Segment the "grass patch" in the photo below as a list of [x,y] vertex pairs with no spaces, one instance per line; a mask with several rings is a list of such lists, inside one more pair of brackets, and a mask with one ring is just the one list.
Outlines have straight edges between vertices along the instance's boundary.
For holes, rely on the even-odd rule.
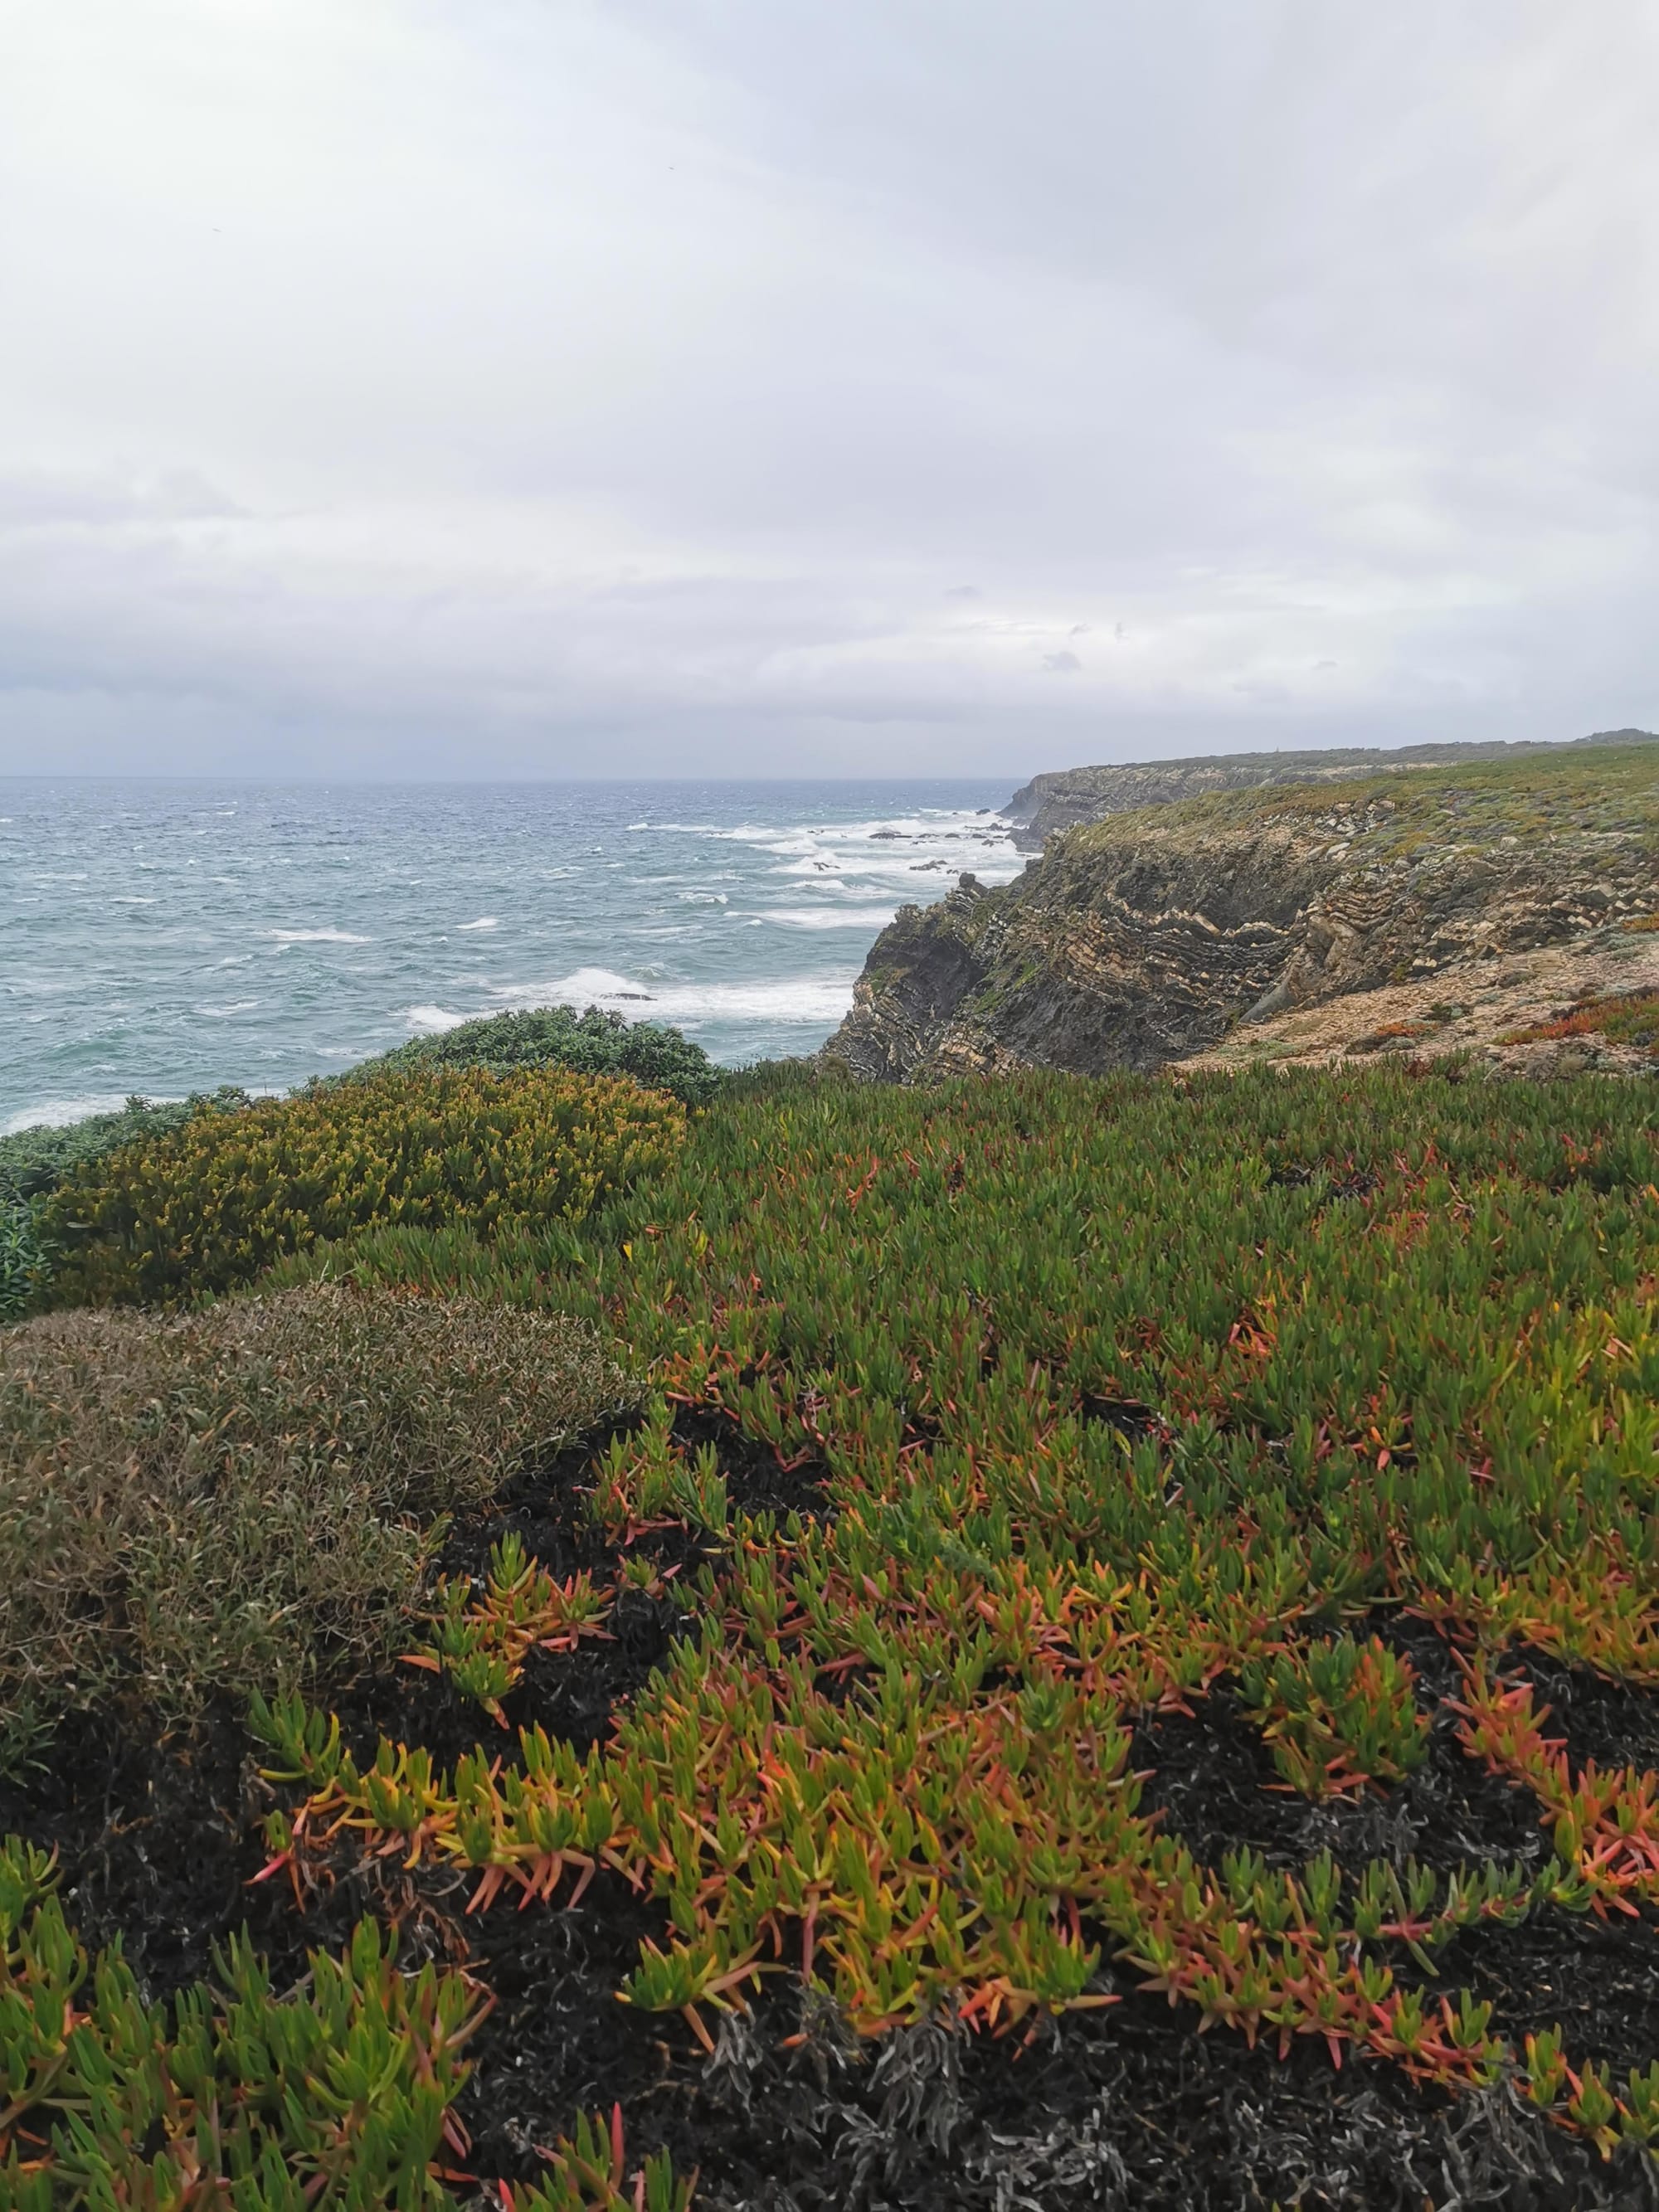
[[1574,747],[1559,754],[1380,772],[1373,776],[1211,793],[1164,805],[1117,814],[1066,833],[1064,849],[1068,859],[1130,846],[1188,848],[1210,843],[1218,831],[1287,826],[1351,844],[1346,865],[1421,857],[1432,848],[1488,847],[1509,837],[1522,846],[1537,841],[1614,836],[1633,837],[1649,849],[1659,842],[1659,749],[1650,744]]
[[556,1449],[629,1400],[629,1385],[585,1324],[465,1300],[425,1301],[321,1284],[179,1320],[103,1310],[42,1316],[0,1334],[0,1708],[13,1754],[64,1711],[122,1692],[172,1715],[189,1714],[216,1692],[236,1696],[339,1674],[392,1650],[409,1623],[447,1510],[488,1495],[524,1452]]

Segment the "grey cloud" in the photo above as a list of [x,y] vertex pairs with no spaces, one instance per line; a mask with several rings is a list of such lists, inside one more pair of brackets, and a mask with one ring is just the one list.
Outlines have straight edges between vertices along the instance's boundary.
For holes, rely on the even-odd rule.
[[166,468],[146,476],[115,466],[57,470],[0,466],[0,530],[227,519],[239,512],[234,501],[189,467]]
[[[1659,25],[1641,0],[1460,11],[1416,0],[1369,15],[1302,0],[1191,0],[1180,10],[1006,7],[858,0],[830,12],[758,0],[635,0],[615,11],[405,0],[358,12],[305,0],[234,21],[216,0],[59,0],[9,33],[19,66],[0,71],[0,187],[32,217],[0,233],[0,768],[325,765],[565,772],[591,767],[596,729],[617,771],[1040,767],[1181,748],[1574,732],[1659,715],[1659,424],[1650,402],[1659,358]],[[1042,642],[1110,627],[1115,649],[1084,662]]]

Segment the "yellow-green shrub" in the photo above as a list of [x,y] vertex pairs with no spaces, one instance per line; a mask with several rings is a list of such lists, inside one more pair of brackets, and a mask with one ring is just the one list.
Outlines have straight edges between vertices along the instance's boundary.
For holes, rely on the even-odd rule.
[[685,1110],[674,1100],[623,1079],[544,1069],[500,1074],[476,1068],[389,1074],[259,1103],[237,1114],[197,1116],[172,1134],[126,1148],[85,1168],[48,1202],[42,1231],[62,1255],[52,1291],[57,1304],[174,1301],[245,1283],[276,1256],[376,1224],[469,1227],[487,1237],[500,1224],[579,1220],[607,1193],[667,1163],[684,1131]]

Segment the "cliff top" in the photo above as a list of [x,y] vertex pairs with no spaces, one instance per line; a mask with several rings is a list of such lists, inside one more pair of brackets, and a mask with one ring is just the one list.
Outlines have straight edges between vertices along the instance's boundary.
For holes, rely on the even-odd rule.
[[1363,749],[1262,752],[1078,768],[1040,774],[1012,795],[1005,811],[1016,824],[1016,841],[1031,849],[1058,831],[1121,813],[1175,804],[1204,794],[1275,787],[1372,781],[1381,775],[1394,784],[1438,768],[1462,768],[1484,762],[1517,765],[1615,746],[1649,745],[1659,741],[1652,732],[1632,729],[1598,733],[1563,744],[1532,743],[1419,744],[1384,752]]
[[1069,858],[1136,843],[1191,848],[1224,830],[1279,831],[1358,865],[1387,857],[1418,857],[1437,844],[1450,850],[1509,842],[1530,845],[1601,836],[1659,842],[1659,758],[1650,738],[1587,743],[1415,769],[1408,777],[1390,768],[1343,780],[1339,789],[1321,780],[1217,791],[1118,811],[1065,831],[1062,848]]

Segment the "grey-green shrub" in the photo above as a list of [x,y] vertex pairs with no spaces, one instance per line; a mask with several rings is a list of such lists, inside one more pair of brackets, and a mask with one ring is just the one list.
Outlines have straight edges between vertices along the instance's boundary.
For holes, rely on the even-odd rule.
[[262,1299],[228,1301],[181,1321],[106,1309],[43,1316],[0,1334],[0,1759],[71,1709],[125,1688],[167,1713],[188,1714],[209,1696],[298,1686],[390,1652],[407,1628],[447,1510],[486,1497],[526,1452],[551,1452],[633,1400],[634,1391],[590,1326],[562,1316],[467,1299],[419,1298],[323,1283]]

